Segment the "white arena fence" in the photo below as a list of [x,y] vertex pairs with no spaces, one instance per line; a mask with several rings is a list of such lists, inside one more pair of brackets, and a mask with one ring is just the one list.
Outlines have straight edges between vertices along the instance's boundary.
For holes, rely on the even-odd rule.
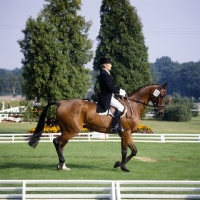
[[0,110],[0,113],[9,113],[7,114],[11,113],[9,114],[16,113],[23,112],[27,109],[26,108],[25,106],[17,106],[19,107],[15,107],[6,109]]
[[129,199],[200,199],[200,181],[175,181],[167,180],[163,181],[155,180],[134,180],[130,181],[112,180],[0,180],[0,199],[18,199],[22,200],[39,199],[102,199],[118,200]]
[[[169,142],[180,143],[200,143],[200,134],[153,134],[133,133],[132,136],[134,142],[146,142],[165,143]],[[95,132],[90,132],[92,133],[79,133],[77,136],[70,140],[70,142],[120,142],[121,140],[118,134],[107,134]],[[27,142],[27,140],[30,135],[31,134],[23,134],[19,133],[13,134],[1,134],[0,132],[0,143],[20,143]],[[52,142],[54,138],[61,134],[59,133],[43,133],[41,137],[40,142]]]
[[[4,120],[16,122],[20,122],[24,120],[23,119],[22,114],[19,115],[19,113],[21,113],[25,112],[26,108],[25,106],[17,106],[19,107],[15,107],[7,109],[0,110],[0,123]],[[16,112],[19,116],[17,117],[13,117],[13,115],[16,115]]]
[[23,120],[23,118],[21,117],[17,117],[9,116],[12,114],[0,114],[0,123],[4,120],[15,122],[22,122]]

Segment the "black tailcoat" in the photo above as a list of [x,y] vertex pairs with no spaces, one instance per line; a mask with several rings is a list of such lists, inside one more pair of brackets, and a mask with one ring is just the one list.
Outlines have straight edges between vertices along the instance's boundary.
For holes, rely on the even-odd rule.
[[97,114],[98,113],[106,112],[109,109],[112,95],[113,93],[115,94],[119,94],[119,89],[114,86],[113,81],[111,76],[106,70],[102,69],[101,69],[99,77],[100,89],[100,93],[98,95]]

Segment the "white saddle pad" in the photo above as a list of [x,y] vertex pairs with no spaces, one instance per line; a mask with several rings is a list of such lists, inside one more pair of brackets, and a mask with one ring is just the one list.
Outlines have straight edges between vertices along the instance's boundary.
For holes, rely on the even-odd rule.
[[[105,111],[107,112],[99,113],[99,115],[108,115],[108,114],[112,116],[113,118],[114,116],[111,110],[109,109],[110,110]],[[124,112],[122,116],[120,117],[122,117],[126,114],[127,110],[127,107],[126,107]]]

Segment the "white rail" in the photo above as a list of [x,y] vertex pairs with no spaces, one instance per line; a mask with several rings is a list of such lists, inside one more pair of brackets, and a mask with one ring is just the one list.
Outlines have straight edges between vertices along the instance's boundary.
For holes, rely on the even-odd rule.
[[23,118],[21,117],[11,117],[10,114],[0,114],[0,123],[4,120],[6,120],[16,122],[22,122],[23,120]]
[[15,107],[7,109],[0,110],[0,113],[3,113],[1,112],[6,113],[16,113],[23,112],[27,109],[26,108],[25,106],[17,106],[19,107]]
[[[0,199],[12,199],[16,198],[24,200],[29,199],[116,199],[115,192],[115,185],[113,181],[95,180],[20,180],[22,181],[14,180],[15,181],[9,180],[10,181],[4,180],[0,181]],[[5,187],[1,187],[4,183]],[[6,194],[1,193],[6,191]],[[8,185],[12,185],[9,188]]]
[[[135,142],[152,142],[161,143],[170,142],[179,143],[177,142],[186,143],[200,143],[200,134],[142,134],[134,133],[133,132],[132,137]],[[92,133],[80,133],[70,141],[73,142],[91,142],[89,141],[98,142],[103,142],[101,141],[108,142],[120,142],[120,137],[116,134],[106,134],[94,132],[90,132]],[[24,134],[18,133],[20,134],[0,134],[0,143],[19,143],[28,142],[25,140],[27,140],[30,135],[31,134]],[[55,137],[56,137],[61,133],[43,133],[40,142],[52,142]]]
[[158,181],[160,180],[154,181],[145,181],[141,180],[143,181],[116,181],[116,194],[117,200],[126,199],[142,199],[140,198],[147,199],[199,199],[200,197],[200,181]]
[[0,199],[20,199],[24,200],[33,199],[109,199],[113,200],[130,199],[181,199],[200,199],[200,181],[173,181],[169,180],[161,181],[143,180],[137,181],[124,181],[116,180],[118,181],[106,180],[0,180]]

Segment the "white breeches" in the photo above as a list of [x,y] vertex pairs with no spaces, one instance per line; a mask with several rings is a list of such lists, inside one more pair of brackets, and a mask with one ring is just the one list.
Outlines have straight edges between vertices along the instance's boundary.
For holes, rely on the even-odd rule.
[[123,112],[124,108],[124,106],[116,99],[112,96],[111,100],[110,105],[114,107],[120,111]]

